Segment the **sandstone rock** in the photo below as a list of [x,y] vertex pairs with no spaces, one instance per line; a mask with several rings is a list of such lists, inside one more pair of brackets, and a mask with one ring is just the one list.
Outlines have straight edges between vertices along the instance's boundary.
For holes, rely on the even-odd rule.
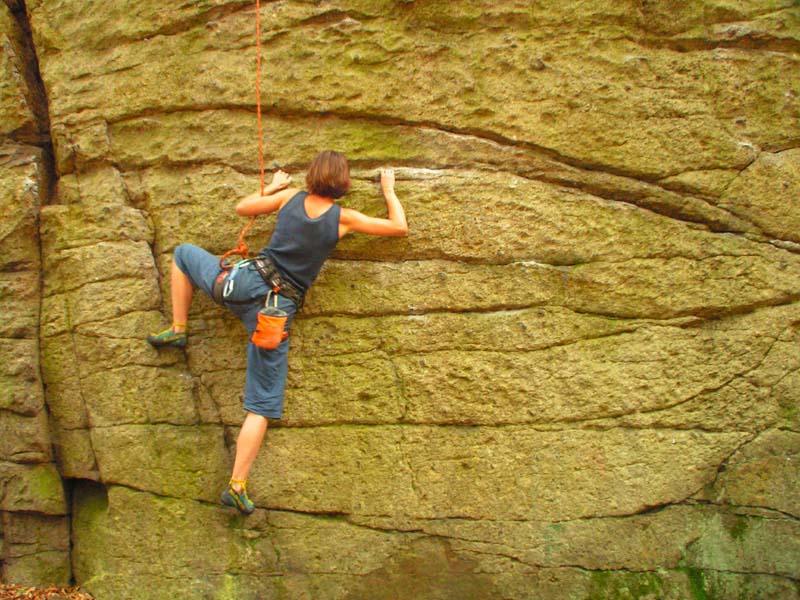
[[84,479],[94,481],[100,480],[95,452],[93,447],[89,429],[68,429],[56,424],[52,427],[53,446],[55,455],[62,477],[70,479]]
[[[470,45],[460,45],[462,32],[447,28],[454,16],[419,9],[389,20],[376,13],[353,30],[340,27],[351,7],[330,5],[321,10],[334,21],[317,23],[318,8],[288,4],[267,12],[264,24],[266,79],[271,84],[267,105],[300,112],[371,113],[408,122],[444,122],[449,130],[490,131],[512,142],[521,138],[583,163],[625,168],[633,172],[665,175],[701,165],[704,169],[746,164],[750,151],[722,124],[736,114],[749,113],[760,145],[784,143],[796,134],[796,104],[791,102],[768,115],[762,107],[778,103],[791,83],[790,59],[779,53],[769,57],[737,49],[719,52],[717,63],[691,55],[677,56],[671,49],[645,46],[639,20],[622,15],[614,25],[629,36],[602,40],[617,11],[607,5],[610,15],[598,7],[583,18],[566,20],[555,10],[558,37],[548,27],[531,29],[531,23],[554,18],[543,8],[519,19],[513,8],[497,11],[497,18],[511,21],[502,38],[487,30],[472,32]],[[120,35],[131,43],[109,48],[107,33],[86,44],[65,34],[75,26],[74,13],[65,6],[56,11],[43,4],[31,7],[35,42],[40,49],[43,78],[51,83],[51,107],[57,124],[83,109],[83,120],[102,118],[113,122],[155,108],[196,106],[195,98],[212,97],[219,104],[238,105],[248,101],[252,83],[251,55],[235,51],[252,20],[251,13],[235,12],[213,24],[212,33],[197,25],[199,16],[176,28],[174,35],[157,35],[160,28],[149,26],[150,36],[137,25]],[[735,88],[738,80],[759,81],[761,94],[751,96]],[[337,66],[336,89],[319,85],[330,80],[329,63]],[[114,102],[114,89],[128,89],[125,103]],[[602,25],[593,36],[581,35],[587,23]],[[541,70],[531,69],[531,49],[540,57]],[[667,78],[674,93],[664,95],[661,83]],[[430,58],[422,65],[411,58],[421,53]],[[92,76],[93,87],[74,83]],[[420,102],[412,106],[403,100],[411,95]],[[75,57],[80,57],[81,69],[74,70]],[[175,75],[164,81],[164,68]],[[202,56],[193,63],[183,57]],[[392,57],[390,72],[385,57]],[[276,68],[291,63],[290,70]]]
[[800,511],[795,483],[797,479],[800,460],[800,434],[791,431],[769,430],[738,451],[730,460],[726,469],[717,480],[713,496],[716,501],[745,506],[759,506],[774,509],[796,517]]
[[197,420],[193,394],[195,385],[192,378],[179,370],[164,368],[159,369],[131,366],[85,375],[81,383],[90,424],[94,427],[103,427],[136,423],[195,424]]
[[105,282],[87,282],[76,290],[43,298],[42,306],[43,318],[42,329],[45,336],[52,336],[69,331],[71,327],[115,319],[123,315],[156,309],[160,300],[156,282],[152,280],[126,278],[115,281],[112,286]]
[[[99,598],[328,598],[656,598],[797,599],[797,391],[800,387],[800,265],[796,207],[800,14],[792,0],[574,3],[351,1],[265,3],[262,9],[264,142],[268,170],[287,168],[301,187],[312,154],[330,146],[348,154],[354,186],[342,203],[377,217],[386,214],[376,180],[377,166],[393,165],[411,228],[407,239],[349,236],[338,246],[293,326],[285,419],[271,426],[249,486],[258,510],[246,519],[216,503],[230,471],[242,403],[246,333],[237,319],[198,293],[191,308],[189,348],[153,350],[143,338],[171,320],[169,264],[176,245],[192,242],[218,255],[232,246],[246,219],[234,218],[235,201],[258,188],[252,2],[215,0],[171,6],[145,1],[8,1],[0,6],[0,292],[0,460],[0,558],[3,578],[35,583],[72,578]],[[246,241],[255,252],[268,241],[275,217],[259,217]]]
[[[644,326],[634,332],[582,341],[538,352],[495,353],[479,351],[463,352],[456,350],[428,353],[421,358],[395,359],[407,404],[406,418],[417,422],[450,421],[473,423],[566,422],[616,415],[645,413],[681,403],[707,390],[722,386],[738,373],[744,373],[757,365],[757,359],[748,365],[737,362],[736,355],[757,351],[754,336],[739,331],[699,333],[697,328],[678,330]],[[720,348],[719,363],[709,356],[703,364],[698,358],[711,343]],[[444,402],[443,394],[456,393],[460,400],[457,407]],[[767,351],[774,338],[766,335],[762,340],[761,353]],[[702,371],[693,373],[702,364]]]
[[796,568],[798,547],[797,524],[786,520],[775,522],[771,519],[749,518],[731,515],[719,515],[716,519],[707,525],[706,534],[690,546],[687,553],[687,560],[703,569],[740,571],[743,565],[761,573],[785,576]]
[[113,203],[105,203],[97,205],[86,206],[80,205],[51,205],[42,208],[43,251],[48,260],[52,254],[70,248],[83,246],[102,241],[118,242],[122,239],[137,241],[152,241],[152,230],[141,212],[133,208]]
[[[86,483],[76,489],[73,524],[77,559],[75,566],[76,575],[94,595],[120,597],[132,594],[144,598],[165,598],[167,594],[189,595],[207,593],[224,588],[226,571],[236,572],[240,569],[267,575],[275,569],[275,552],[268,538],[262,539],[248,535],[251,530],[225,510],[194,501],[179,500],[112,486],[106,491],[102,486]],[[234,598],[233,590],[222,597]]]
[[38,129],[33,107],[31,103],[31,93],[26,77],[28,66],[27,46],[24,34],[12,13],[12,9],[20,9],[3,3],[0,7],[0,65],[0,125],[0,132],[5,135],[12,134],[32,136]]
[[0,310],[5,317],[0,327],[0,337],[6,339],[35,338],[39,323],[39,280],[38,273],[31,271],[24,271],[20,272],[0,272]]
[[44,295],[50,295],[76,291],[80,287],[91,283],[108,282],[111,288],[116,280],[132,279],[136,280],[143,279],[152,274],[152,259],[149,247],[145,242],[103,242],[87,246],[65,250],[52,257],[46,266],[49,274],[45,280]]
[[24,416],[5,411],[0,411],[0,461],[9,461],[25,463],[46,463],[51,459],[50,440],[46,415],[44,411],[36,416]]
[[32,416],[37,415],[44,405],[43,392],[39,375],[38,363],[39,347],[36,340],[28,339],[5,339],[0,350],[0,400],[0,409],[14,412],[21,415]]
[[0,266],[3,271],[17,271],[29,270],[38,271],[40,261],[37,243],[38,235],[38,214],[41,203],[42,181],[42,153],[37,148],[16,145],[0,144],[0,164],[3,168],[0,177],[0,207],[6,216],[0,228],[0,245],[3,250]]
[[[103,482],[119,484],[176,498],[200,499],[210,502],[217,502],[229,469],[221,428],[207,425],[184,426],[160,424],[148,425],[124,424],[91,429],[91,439],[101,477]],[[124,452],[128,447],[137,447],[137,453]]]
[[774,576],[756,575],[742,575],[718,571],[693,569],[687,571],[691,589],[697,593],[701,591],[711,597],[719,597],[746,600],[758,598],[763,598],[773,600],[783,599],[794,600],[800,596],[795,586],[788,583],[786,579]]
[[[375,426],[371,427],[281,429],[273,431],[263,460],[254,472],[253,494],[257,504],[304,511],[315,510],[361,514],[392,514],[422,518],[468,517],[472,518],[557,520],[598,515],[622,515],[691,496],[713,478],[721,461],[743,440],[740,434],[706,434],[682,432],[660,433],[625,430],[598,432],[575,430],[540,432],[528,427],[475,428],[447,427]],[[669,476],[666,466],[679,464],[684,476],[680,483]],[[567,481],[573,482],[572,493],[566,494]]]
[[27,465],[9,462],[0,462],[0,510],[15,512],[35,512],[50,515],[64,515],[66,511],[64,488],[56,467],[52,464]]
[[68,551],[45,551],[23,556],[9,556],[3,562],[3,567],[2,571],[4,580],[17,582],[16,585],[41,587],[45,581],[49,585],[55,585],[68,586],[71,581],[71,567]]
[[[796,200],[800,191],[800,150],[788,150],[778,153],[763,153],[729,185],[720,201],[721,205],[732,212],[756,224],[772,237],[796,242],[800,242],[800,208]],[[765,200],[772,199],[771,203]]]
[[2,553],[3,561],[3,576],[5,581],[14,581],[21,585],[36,585],[43,581],[47,581],[53,584],[66,585],[70,583],[71,573],[69,547],[69,535],[66,517],[55,517],[21,513],[3,513],[4,552]]
[[563,304],[565,277],[561,270],[531,263],[519,263],[481,266],[440,260],[391,263],[382,266],[365,261],[353,262],[332,260],[327,263],[307,300],[304,313],[310,316],[329,314],[362,315],[389,314],[415,314],[454,311],[491,311]]
[[[744,374],[723,385],[718,389],[704,392],[688,398],[672,406],[643,413],[633,413],[622,416],[617,420],[627,426],[642,428],[682,428],[687,427],[713,431],[739,430],[760,431],[782,421],[782,409],[779,401],[770,395],[770,390],[755,385],[749,381],[749,374]],[[598,426],[612,424],[607,419],[596,422]]]
[[[356,166],[362,161],[401,161],[408,164],[425,165],[426,169],[398,168],[397,175],[416,205],[418,193],[422,209],[430,207],[427,189],[447,177],[448,169],[474,164],[491,171],[500,169],[532,179],[589,191],[603,198],[626,201],[665,214],[703,223],[728,231],[757,231],[756,227],[701,199],[673,193],[662,187],[639,180],[570,166],[525,147],[504,145],[488,139],[445,131],[433,127],[390,124],[364,118],[328,118],[322,121],[306,117],[282,118],[272,115],[265,124],[265,152],[274,158],[267,167],[280,166],[293,172],[295,182],[302,182],[304,168],[319,148],[335,147],[345,152]],[[251,135],[254,119],[252,114],[242,111],[208,110],[204,111],[182,111],[127,120],[110,125],[110,137],[117,162],[128,169],[145,169],[146,177],[157,180],[169,175],[170,171],[157,165],[169,164],[175,169],[211,164],[255,174],[256,164],[249,158],[255,155],[257,142]],[[382,202],[377,202],[377,187],[373,185],[375,172],[358,170],[354,167],[355,186],[345,202],[361,210],[383,210]],[[250,193],[253,179],[242,180],[235,170],[225,176],[225,182],[240,194]],[[493,198],[463,171],[459,179],[477,189],[480,198],[496,203]],[[739,172],[722,170],[722,182],[717,185],[717,196]],[[564,189],[556,188],[537,194],[559,202]],[[349,253],[365,244],[354,237],[340,247]],[[457,211],[446,191],[438,202],[441,206]],[[413,231],[418,240],[423,215],[415,214]],[[506,189],[509,181],[519,184],[523,179],[494,176]],[[691,193],[705,193],[710,184],[688,187]],[[474,211],[475,218],[493,218],[487,211]],[[718,171],[695,172],[695,178],[712,175]],[[173,197],[173,186],[161,192],[167,197]],[[387,252],[394,251],[397,244],[383,244]],[[206,184],[203,191],[216,188],[218,183]],[[684,180],[681,174],[664,181]],[[204,196],[198,193],[196,203],[202,203]],[[438,236],[425,241],[436,244]]]

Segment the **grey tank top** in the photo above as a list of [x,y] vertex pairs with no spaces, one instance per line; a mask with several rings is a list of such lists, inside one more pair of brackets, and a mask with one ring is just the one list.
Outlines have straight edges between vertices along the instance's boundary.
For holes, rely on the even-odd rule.
[[268,245],[261,252],[271,259],[279,271],[305,292],[316,278],[325,261],[333,250],[339,239],[339,224],[341,207],[335,204],[323,214],[316,218],[309,217],[305,210],[304,201],[308,193],[300,190],[278,212],[277,221]]

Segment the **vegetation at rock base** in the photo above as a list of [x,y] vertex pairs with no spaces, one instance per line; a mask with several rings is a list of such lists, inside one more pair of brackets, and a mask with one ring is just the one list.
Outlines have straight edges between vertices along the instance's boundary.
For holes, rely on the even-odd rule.
[[62,588],[53,586],[44,588],[27,587],[7,584],[0,584],[0,600],[92,600],[93,597],[79,590],[79,588],[70,587]]

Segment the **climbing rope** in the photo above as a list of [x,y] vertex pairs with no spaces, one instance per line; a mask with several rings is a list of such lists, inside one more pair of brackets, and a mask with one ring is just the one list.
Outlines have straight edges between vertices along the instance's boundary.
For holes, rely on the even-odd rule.
[[[257,60],[256,61],[256,97],[257,127],[260,175],[260,193],[263,197],[265,189],[265,172],[262,127],[261,106],[261,91],[260,87],[261,77],[261,41],[260,0],[256,0],[256,5],[255,28]],[[219,263],[221,269],[226,270],[231,268],[231,265],[226,262],[229,256],[239,256],[245,259],[250,258],[249,250],[244,240],[246,234],[256,220],[254,215],[244,227],[238,237],[238,243],[236,247],[224,253],[221,257]]]

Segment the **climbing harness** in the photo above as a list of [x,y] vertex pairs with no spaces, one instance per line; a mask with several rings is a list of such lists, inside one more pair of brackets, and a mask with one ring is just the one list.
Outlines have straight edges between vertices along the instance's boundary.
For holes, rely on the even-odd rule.
[[219,273],[212,287],[212,298],[219,304],[226,302],[230,304],[245,304],[251,302],[251,298],[238,301],[233,299],[237,275],[249,264],[253,262],[253,258],[248,258],[228,266]]
[[304,292],[280,273],[280,272],[267,255],[260,254],[256,257],[241,260],[219,273],[214,282],[212,289],[212,297],[217,304],[245,304],[251,302],[250,298],[235,300],[235,296],[237,276],[249,265],[253,265],[269,288],[271,292],[279,293],[296,304],[299,310],[304,305]]
[[[260,173],[260,192],[263,197],[265,186],[265,172],[262,129],[261,106],[261,91],[260,87],[261,77],[261,43],[260,0],[256,0],[256,16],[255,20],[257,59],[256,64],[256,101],[258,142]],[[238,242],[236,247],[226,252],[220,257],[219,263],[221,270],[226,271],[232,267],[227,261],[229,256],[239,256],[245,259],[250,258],[249,250],[244,240],[246,234],[256,220],[256,216],[252,216],[249,221],[242,230],[238,238]]]
[[304,301],[304,292],[285,277],[280,272],[267,255],[259,254],[253,261],[256,268],[269,287],[276,293],[280,294],[297,304],[298,310],[302,308]]

